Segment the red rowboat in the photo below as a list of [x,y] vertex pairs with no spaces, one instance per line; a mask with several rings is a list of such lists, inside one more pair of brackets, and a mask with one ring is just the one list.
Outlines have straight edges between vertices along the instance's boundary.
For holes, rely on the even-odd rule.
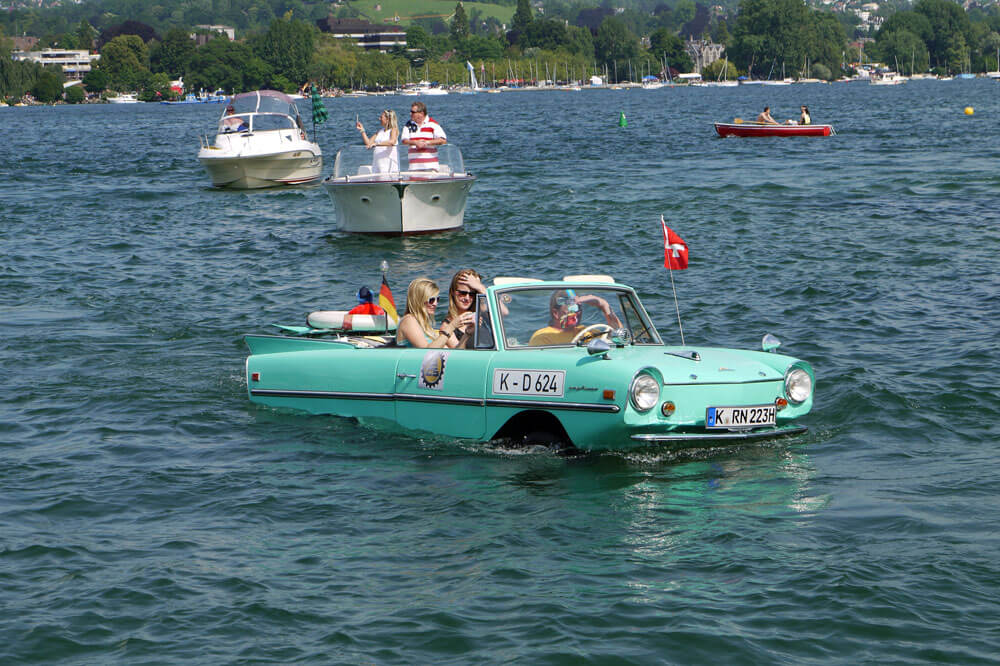
[[831,125],[775,125],[752,122],[744,123],[715,123],[715,129],[721,137],[734,136],[742,137],[759,136],[829,136],[834,132]]

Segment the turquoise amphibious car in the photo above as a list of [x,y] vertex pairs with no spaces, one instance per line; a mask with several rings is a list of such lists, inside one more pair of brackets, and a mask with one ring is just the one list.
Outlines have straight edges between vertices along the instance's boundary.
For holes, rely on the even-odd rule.
[[245,364],[250,401],[270,407],[357,418],[363,422],[392,422],[407,429],[462,439],[555,442],[589,450],[657,446],[695,446],[799,434],[807,429],[793,421],[811,411],[815,375],[809,363],[772,351],[780,343],[766,335],[762,352],[663,343],[634,290],[606,276],[592,275],[545,281],[522,278],[498,278],[476,301],[476,329],[466,349],[426,349],[397,346],[384,316],[345,316],[337,312],[311,318],[309,327],[281,327],[287,335],[249,335],[245,338],[251,352]]

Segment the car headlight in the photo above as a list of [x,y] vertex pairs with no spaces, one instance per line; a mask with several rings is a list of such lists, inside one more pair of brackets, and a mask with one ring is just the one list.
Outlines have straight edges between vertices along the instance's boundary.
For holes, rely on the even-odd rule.
[[807,400],[812,393],[813,387],[812,377],[806,371],[801,368],[794,367],[787,371],[785,377],[785,392],[789,400],[794,403],[799,404]]
[[653,408],[659,400],[660,390],[659,382],[653,377],[648,374],[642,373],[638,373],[633,379],[629,388],[629,394],[630,400],[634,408],[640,412],[646,412]]

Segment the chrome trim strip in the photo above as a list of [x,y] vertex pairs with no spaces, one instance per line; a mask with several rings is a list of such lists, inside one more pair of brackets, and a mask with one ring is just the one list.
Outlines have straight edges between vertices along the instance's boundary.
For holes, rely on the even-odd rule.
[[805,433],[808,429],[807,427],[793,425],[776,428],[771,428],[761,431],[757,430],[753,431],[717,433],[712,432],[706,433],[692,433],[636,434],[629,436],[632,440],[645,442],[702,441],[727,440],[742,440],[742,441],[794,435]]
[[401,393],[389,394],[373,393],[295,390],[251,389],[250,395],[256,397],[274,397],[371,400],[393,400],[413,402],[425,402],[476,406],[519,407],[571,411],[589,411],[607,413],[620,413],[620,407],[615,404],[600,404],[504,399],[465,398],[454,396],[439,396]]
[[395,400],[414,402],[428,402],[463,405],[484,406],[484,400],[481,398],[468,398],[453,396],[441,396],[433,395],[413,394],[397,393],[392,396]]
[[345,399],[374,400],[393,400],[393,394],[350,392],[322,391],[293,390],[256,389],[250,388],[250,396],[279,397],[310,398],[334,399],[338,398]]
[[565,403],[546,401],[520,400],[510,399],[487,399],[485,402],[486,406],[503,407],[522,407],[539,408],[556,410],[579,411],[590,411],[608,413],[616,413],[620,412],[620,407],[615,404]]
[[680,386],[702,386],[725,385],[740,385],[760,383],[779,383],[783,384],[783,378],[769,378],[744,381],[715,381],[707,380],[703,382],[678,382],[664,383],[663,387]]

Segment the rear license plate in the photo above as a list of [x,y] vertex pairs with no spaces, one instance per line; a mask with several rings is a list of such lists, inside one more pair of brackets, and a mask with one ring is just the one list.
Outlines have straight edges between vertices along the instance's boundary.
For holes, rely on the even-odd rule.
[[763,426],[772,426],[776,424],[776,406],[771,404],[752,406],[742,406],[708,407],[706,413],[706,428],[745,428]]

